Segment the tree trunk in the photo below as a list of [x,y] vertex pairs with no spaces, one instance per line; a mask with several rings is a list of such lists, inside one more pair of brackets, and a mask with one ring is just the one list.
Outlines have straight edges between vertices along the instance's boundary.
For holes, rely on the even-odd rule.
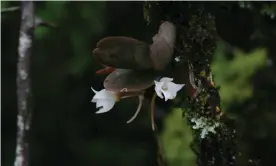
[[[189,89],[194,88],[195,92],[189,93],[188,102],[189,100],[189,107],[184,107],[183,116],[188,119],[188,124],[192,129],[194,137],[191,147],[197,156],[197,166],[232,166],[237,165],[235,161],[237,154],[235,139],[235,126],[222,112],[220,108],[220,97],[217,89],[212,79],[212,75],[210,67],[211,59],[216,47],[217,37],[214,14],[208,10],[210,4],[205,5],[200,3],[184,2],[145,2],[144,7],[145,18],[150,25],[154,26],[165,20],[174,23],[177,29],[177,41],[175,47],[175,56],[181,60],[178,66],[176,66],[176,80],[179,80],[185,83]],[[185,95],[182,99],[182,103],[188,100]],[[211,132],[206,132],[211,128],[216,131]],[[201,125],[201,127],[195,126],[197,125]],[[201,124],[198,124],[199,119]]]

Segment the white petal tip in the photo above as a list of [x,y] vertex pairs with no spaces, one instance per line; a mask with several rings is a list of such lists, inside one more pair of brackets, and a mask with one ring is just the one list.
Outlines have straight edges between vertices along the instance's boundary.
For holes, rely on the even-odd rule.
[[106,111],[108,110],[104,110],[100,109],[99,111],[95,112],[95,114],[100,114],[108,112],[110,110]]

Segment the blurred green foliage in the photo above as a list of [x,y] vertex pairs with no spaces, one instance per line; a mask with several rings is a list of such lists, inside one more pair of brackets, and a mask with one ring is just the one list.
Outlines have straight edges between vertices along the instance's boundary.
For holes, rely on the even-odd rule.
[[[96,36],[102,34],[105,29],[105,2],[78,3],[72,7],[68,11],[68,7],[70,7],[70,2],[63,1],[59,2],[45,2],[42,8],[37,10],[37,16],[55,25],[60,29],[66,30],[68,36],[67,36],[71,46],[73,56],[70,59],[66,64],[68,72],[75,75],[82,75],[84,71],[88,69],[92,64],[91,50],[92,43],[90,42],[92,36]],[[36,39],[43,41],[46,38],[50,36],[49,34],[53,29],[38,27],[35,32]],[[72,14],[76,12],[78,14]]]
[[[256,72],[259,69],[265,66],[267,61],[267,52],[265,48],[261,48],[253,50],[248,53],[246,53],[239,49],[233,49],[233,57],[231,60],[227,59],[226,52],[226,46],[223,42],[219,42],[214,57],[212,64],[212,71],[215,76],[214,78],[216,85],[221,87],[220,92],[221,97],[222,107],[225,111],[233,103],[242,103],[246,100],[252,97],[253,93],[253,88],[250,82],[252,77]],[[164,147],[164,154],[169,166],[180,165],[188,165],[190,166],[195,165],[195,156],[189,146],[193,138],[192,137],[190,129],[186,124],[185,119],[181,118],[182,114],[181,110],[176,109],[164,120],[164,130],[161,136],[162,144]]]
[[250,83],[250,79],[255,72],[260,68],[266,65],[267,60],[266,55],[267,53],[265,48],[256,49],[249,53],[244,53],[242,50],[236,49],[233,52],[233,60],[227,60],[225,54],[225,47],[223,44],[219,44],[216,52],[214,55],[214,59],[212,63],[212,70],[215,77],[216,84],[220,87],[220,91],[222,106],[224,108],[232,102],[238,102],[240,103],[249,98],[253,95],[252,85]]
[[[142,3],[133,4],[129,2],[120,3],[92,2],[48,2],[36,2],[36,15],[40,18],[57,26],[55,27],[36,27],[35,32],[34,51],[31,64],[32,86],[32,94],[34,102],[32,129],[30,139],[30,165],[128,165],[155,165],[155,141],[148,124],[141,123],[126,125],[125,122],[134,111],[132,105],[137,104],[136,98],[118,104],[110,113],[102,115],[95,115],[95,105],[90,102],[93,96],[91,86],[98,90],[102,88],[102,81],[105,76],[95,76],[95,71],[102,67],[93,60],[92,52],[98,40],[109,35],[126,33],[120,26],[127,27],[131,30],[127,33],[144,37],[139,30],[143,28],[143,17],[137,9],[142,9]],[[3,139],[3,165],[9,166],[13,164],[15,143],[16,125],[16,67],[17,47],[20,11],[5,14],[2,20],[2,43],[2,76],[3,96],[9,96],[2,100],[3,106],[3,119],[2,123]],[[131,14],[132,18],[125,18],[124,22],[117,23],[112,20],[123,19],[126,13]],[[13,6],[19,6],[19,2],[2,2],[7,4],[6,7]],[[134,25],[138,21],[142,26]]]
[[187,126],[186,120],[182,118],[182,110],[180,109],[174,109],[171,114],[167,116],[167,117],[164,121],[164,127],[163,131],[160,136],[161,144],[163,151],[164,157],[167,162],[168,166],[177,166],[181,165],[194,166],[196,165],[195,162],[196,157],[189,145],[193,138],[189,126]]

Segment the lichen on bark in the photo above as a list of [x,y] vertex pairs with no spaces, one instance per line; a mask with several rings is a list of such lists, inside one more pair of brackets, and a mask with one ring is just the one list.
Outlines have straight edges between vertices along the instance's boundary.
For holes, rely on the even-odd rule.
[[[190,146],[197,156],[197,165],[201,166],[206,165],[215,166],[213,165],[226,166],[235,165],[236,153],[237,153],[235,139],[235,128],[234,123],[223,114],[220,107],[220,98],[218,89],[215,85],[210,66],[213,54],[216,48],[217,36],[215,24],[215,18],[211,11],[206,9],[206,5],[198,3],[186,2],[145,2],[144,7],[146,20],[149,21],[149,25],[153,25],[161,21],[167,20],[173,23],[177,29],[177,41],[175,47],[175,56],[181,59],[181,62],[175,67],[179,70],[177,77],[183,77],[183,80],[190,80],[186,83],[191,85],[187,87],[195,87],[198,92],[196,96],[182,96],[180,103],[184,109],[183,117],[187,118],[188,124],[192,129],[193,131],[194,138]],[[205,124],[201,124],[203,128],[195,127],[195,121],[198,119],[204,119]],[[204,129],[204,125],[212,126],[210,130],[215,130],[215,132],[208,132],[207,136],[202,136],[202,132],[206,132],[208,129]],[[190,74],[190,78],[186,76]],[[189,103],[187,107],[185,103]]]
[[31,79],[29,75],[30,71],[30,64],[32,53],[32,48],[34,31],[35,23],[34,10],[34,6],[33,2],[29,1],[21,1],[21,22],[19,36],[18,54],[17,71],[17,104],[18,108],[17,119],[17,129],[15,157],[14,166],[25,166],[29,165],[29,160],[28,162],[29,157],[28,152],[29,154],[29,147],[28,136],[30,127],[31,119],[32,112],[31,111],[30,97],[31,91]]

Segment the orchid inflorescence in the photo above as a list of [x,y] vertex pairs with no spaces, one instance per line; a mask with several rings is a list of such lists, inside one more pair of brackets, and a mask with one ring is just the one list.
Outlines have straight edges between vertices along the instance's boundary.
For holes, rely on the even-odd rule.
[[[134,116],[126,122],[128,123],[132,122],[138,114],[142,106],[145,91],[155,84],[155,92],[152,98],[150,112],[151,110],[151,120],[153,131],[154,129],[153,121],[154,113],[154,104],[156,96],[160,97],[166,101],[174,99],[176,96],[178,91],[181,90],[184,84],[176,84],[172,82],[173,78],[164,77],[160,79],[156,79],[156,76],[160,76],[160,71],[164,74],[172,62],[176,39],[176,28],[172,22],[164,21],[160,25],[157,33],[152,38],[152,43],[149,43],[132,38],[123,36],[111,36],[103,38],[97,43],[97,47],[93,51],[93,55],[96,60],[106,68],[96,72],[98,74],[109,74],[106,78],[103,84],[105,89],[98,91],[92,89],[95,94],[92,100],[92,102],[96,103],[96,107],[100,109],[95,113],[104,113],[109,111],[114,107],[115,103],[122,99],[132,97],[139,96],[139,104]],[[179,59],[175,60],[179,62]]]
[[[92,90],[95,94],[91,102],[96,103],[96,108],[101,108],[96,112],[97,114],[101,113],[105,113],[111,110],[114,106],[116,102],[123,98],[134,97],[132,96],[122,97],[119,92],[107,91],[109,90],[104,89],[97,91],[92,88],[91,87]],[[165,78],[162,78],[158,81],[154,81],[155,85],[155,91],[158,97],[162,99],[164,98],[165,101],[169,100],[173,100],[176,96],[178,91],[182,89],[184,85],[185,84],[176,84],[172,82],[174,78],[163,77]],[[138,94],[139,100],[139,104],[137,109],[133,117],[129,120],[126,122],[128,123],[132,122],[135,119],[139,112],[141,108],[144,96],[143,94]]]

